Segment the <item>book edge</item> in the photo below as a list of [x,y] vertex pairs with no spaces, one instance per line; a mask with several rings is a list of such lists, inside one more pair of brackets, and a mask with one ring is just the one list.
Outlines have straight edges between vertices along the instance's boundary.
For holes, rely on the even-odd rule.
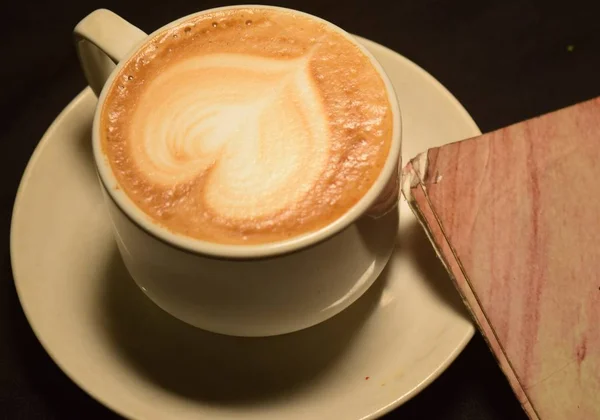
[[[439,219],[431,205],[427,192],[427,182],[429,166],[429,153],[433,150],[437,153],[437,149],[432,149],[430,151],[421,153],[409,162],[403,170],[402,192],[413,213],[427,236],[435,251],[438,258],[444,266],[467,308],[471,314],[491,351],[513,390],[522,407],[530,419],[539,420],[539,417],[520,382],[501,345],[494,330],[488,320],[484,310],[477,298],[458,258],[450,244]],[[434,239],[436,232],[441,240],[439,245]],[[421,204],[426,204],[422,209]]]

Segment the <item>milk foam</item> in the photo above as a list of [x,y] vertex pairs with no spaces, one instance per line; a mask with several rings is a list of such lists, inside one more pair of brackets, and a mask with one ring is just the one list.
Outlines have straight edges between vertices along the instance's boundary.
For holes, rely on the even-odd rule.
[[393,121],[388,95],[383,81],[369,59],[346,37],[322,22],[296,13],[253,7],[202,14],[154,36],[123,66],[109,90],[101,113],[102,146],[119,185],[132,201],[156,223],[176,233],[208,241],[233,244],[273,242],[314,231],[334,221],[355,205],[374,183],[385,163],[391,142]]
[[169,186],[189,181],[198,176],[208,175],[203,193],[206,206],[218,214],[235,219],[263,217],[294,205],[318,182],[327,163],[330,146],[327,123],[321,102],[308,73],[309,56],[288,60],[280,60],[241,54],[212,54],[188,59],[171,66],[149,83],[134,114],[129,134],[130,142],[135,148],[131,156],[138,167],[154,182]]

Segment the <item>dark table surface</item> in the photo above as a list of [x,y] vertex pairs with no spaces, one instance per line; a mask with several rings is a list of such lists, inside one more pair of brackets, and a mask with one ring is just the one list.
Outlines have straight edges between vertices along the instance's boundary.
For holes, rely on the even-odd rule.
[[[273,3],[306,11],[329,20],[350,31],[390,47],[417,63],[439,80],[461,101],[484,132],[600,95],[600,38],[598,1],[492,0],[410,0],[384,1],[290,0]],[[214,1],[167,0],[161,5],[142,0],[10,1],[1,2],[0,65],[0,136],[2,176],[0,202],[2,239],[0,277],[0,419],[119,418],[75,386],[55,365],[36,339],[23,314],[16,294],[10,266],[9,243],[10,217],[18,183],[29,158],[44,131],[61,110],[85,85],[73,48],[71,32],[76,23],[88,13],[99,7],[109,8],[148,32],[178,17],[203,9],[228,4]],[[477,334],[451,367],[436,381],[419,395],[389,415],[389,419],[456,419],[501,420],[526,418],[481,336]]]

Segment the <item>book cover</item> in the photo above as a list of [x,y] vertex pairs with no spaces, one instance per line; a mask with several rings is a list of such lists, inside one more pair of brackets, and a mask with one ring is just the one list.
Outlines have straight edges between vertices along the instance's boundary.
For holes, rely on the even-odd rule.
[[600,98],[592,100],[474,138],[428,150],[410,161],[403,171],[403,193],[426,232],[478,325],[527,414],[533,419],[554,420],[600,420]]

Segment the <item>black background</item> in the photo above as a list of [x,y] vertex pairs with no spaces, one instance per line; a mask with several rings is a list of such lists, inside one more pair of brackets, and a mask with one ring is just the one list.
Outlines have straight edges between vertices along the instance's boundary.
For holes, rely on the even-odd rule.
[[[484,132],[600,95],[600,8],[596,0],[582,1],[509,0],[503,1],[469,0],[402,0],[386,3],[379,1],[291,0],[272,3],[302,10],[320,16],[352,32],[392,48],[420,65],[445,85],[463,104]],[[35,146],[52,120],[85,85],[73,48],[71,31],[79,20],[97,7],[109,8],[147,32],[186,14],[227,3],[208,1],[173,0],[151,3],[146,0],[13,1],[0,4],[0,139],[2,176],[0,202],[1,255],[0,310],[0,418],[15,419],[119,418],[79,389],[59,370],[42,348],[29,327],[18,302],[10,268],[9,241],[10,219],[14,198],[20,177]],[[454,419],[501,420],[526,418],[481,337],[477,334],[454,364],[436,381],[419,395],[389,415],[390,419]]]

